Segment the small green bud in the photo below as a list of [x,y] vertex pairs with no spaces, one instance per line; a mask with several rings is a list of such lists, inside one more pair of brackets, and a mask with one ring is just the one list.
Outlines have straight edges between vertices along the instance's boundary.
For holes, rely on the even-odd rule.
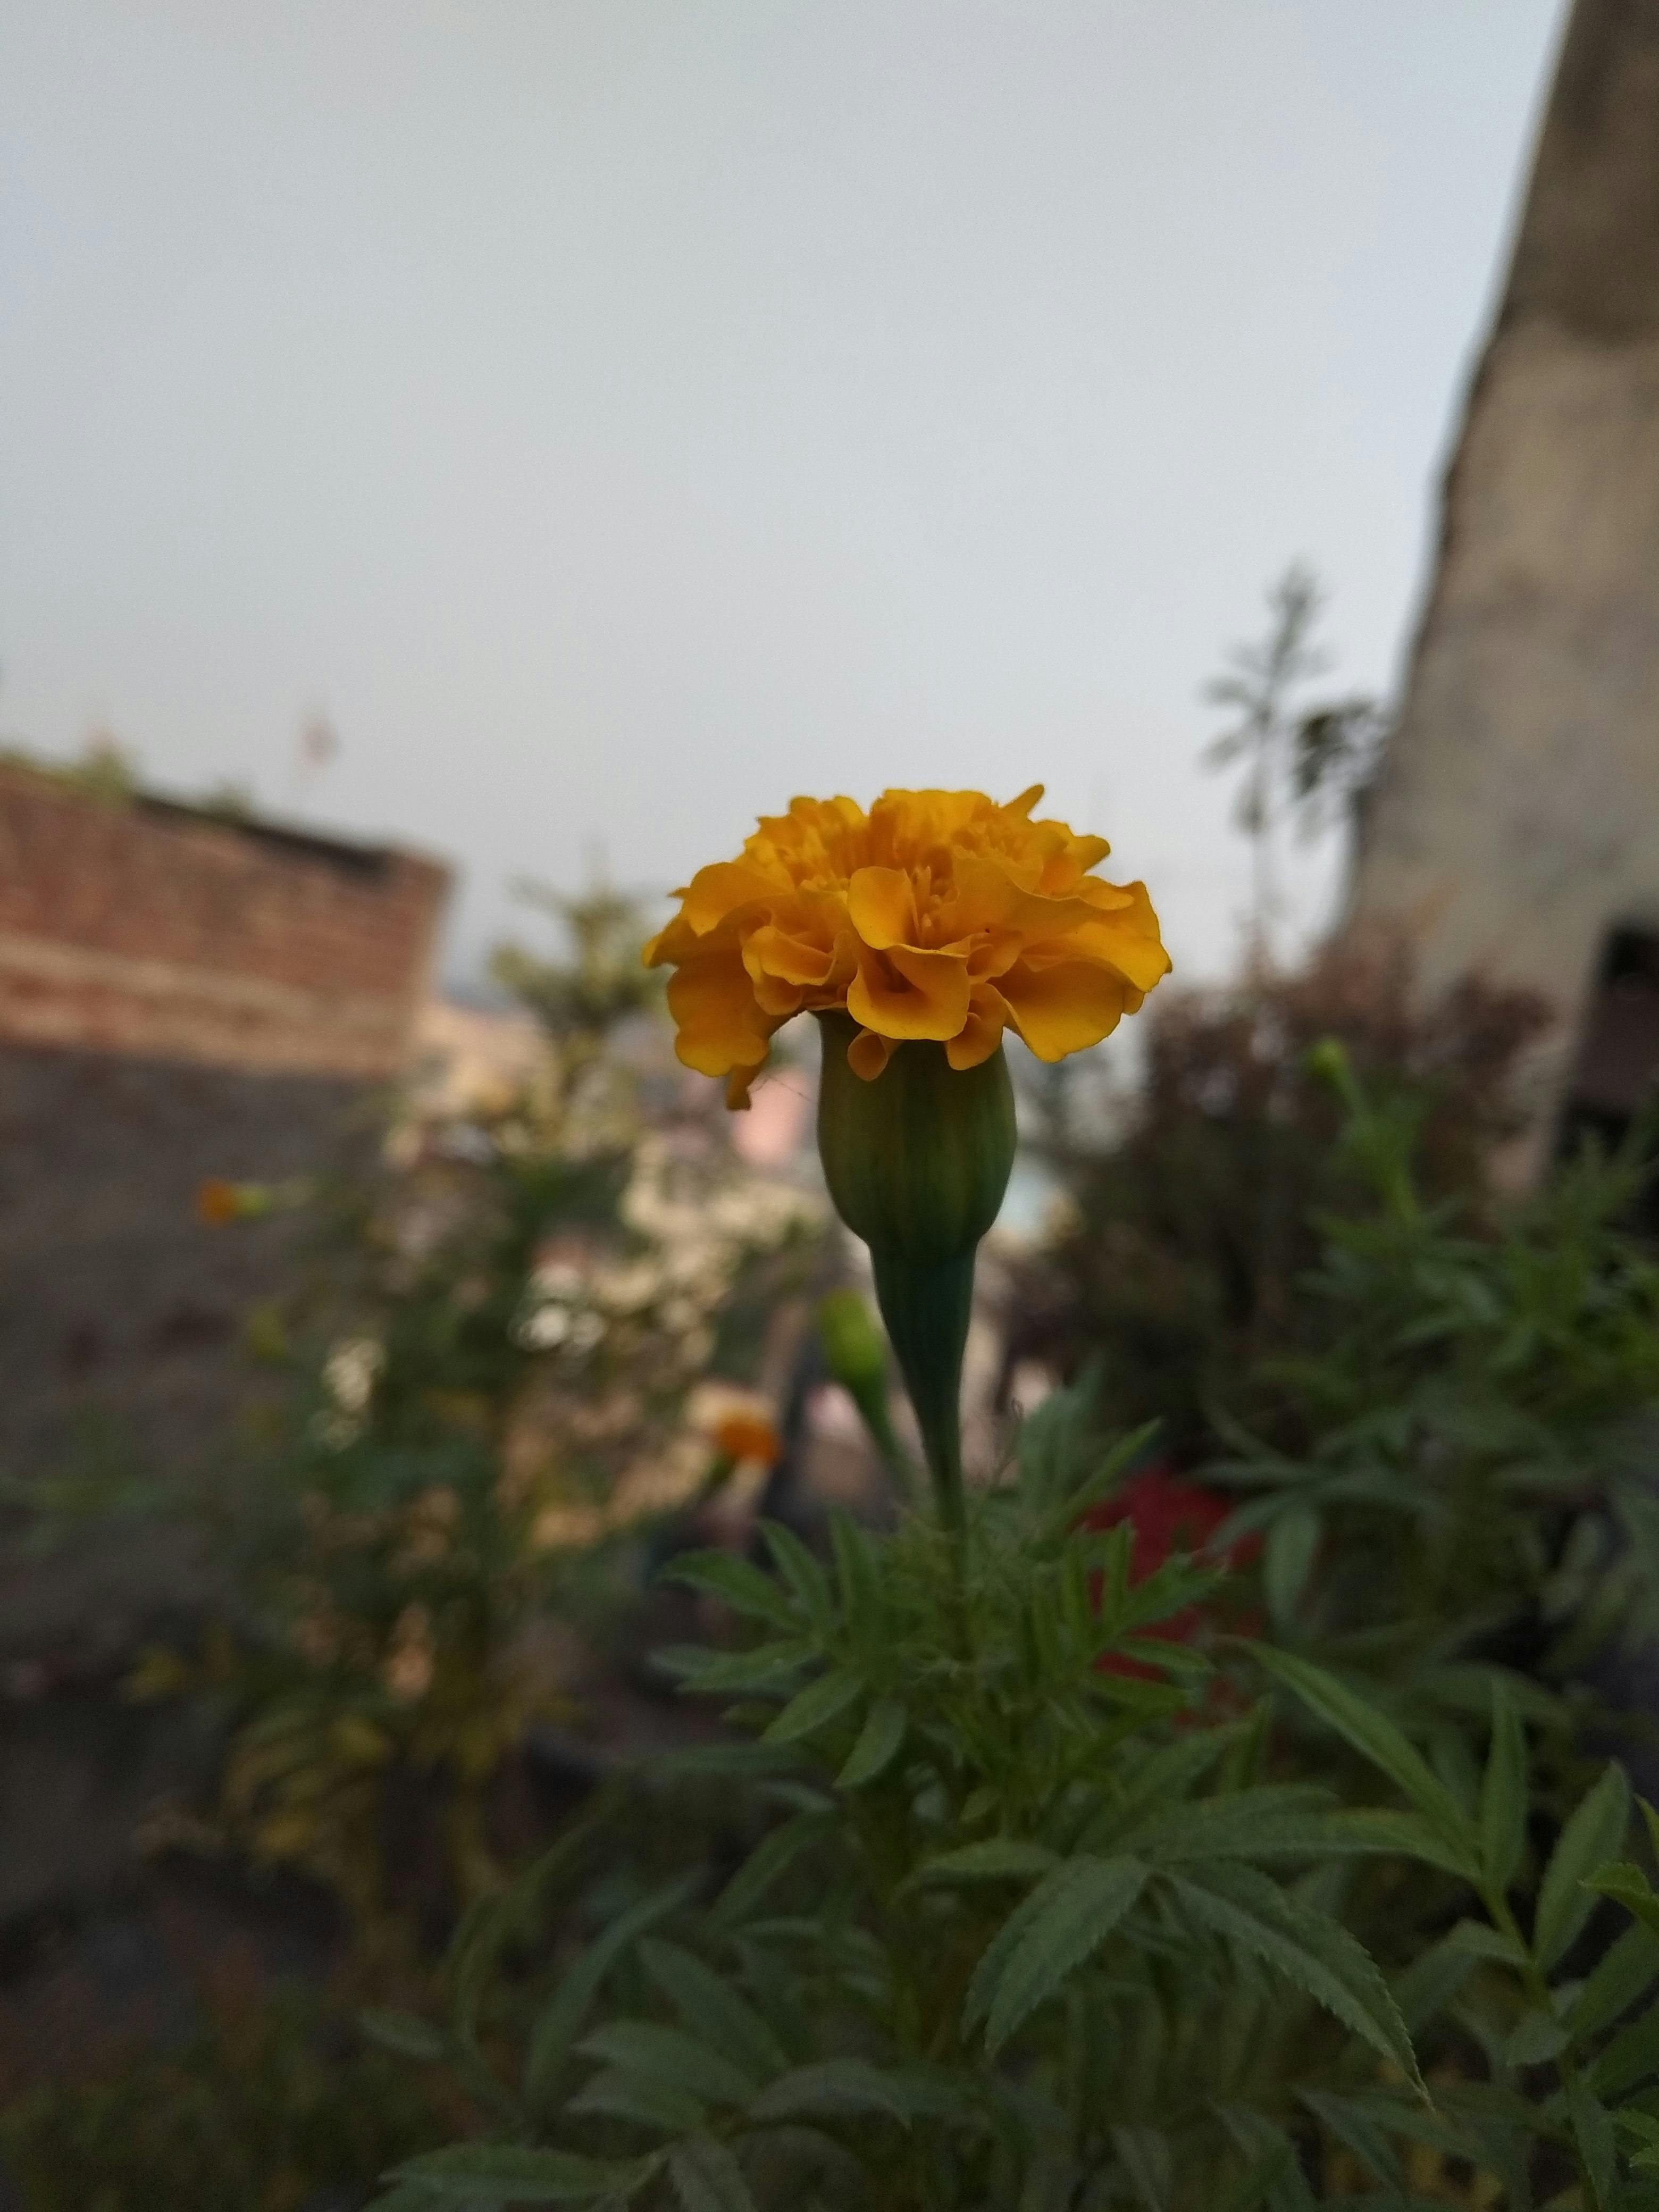
[[1328,1036],[1309,1047],[1303,1055],[1302,1068],[1310,1077],[1328,1085],[1352,1109],[1360,1103],[1357,1083],[1347,1049],[1340,1040]]
[[829,1292],[819,1303],[816,1317],[830,1376],[856,1398],[872,1388],[885,1388],[888,1368],[887,1347],[864,1299],[855,1289],[845,1288]]
[[959,1525],[963,1513],[959,1397],[978,1242],[997,1218],[1013,1164],[1017,1133],[1012,1085],[1002,1051],[970,1070],[954,1071],[939,1043],[915,1040],[898,1044],[882,1074],[868,1082],[852,1071],[846,1054],[857,1030],[848,1015],[820,1015],[823,1047],[817,1121],[818,1144],[830,1194],[842,1219],[870,1247],[878,1302],[920,1425],[941,1514],[949,1524]]
[[852,1288],[831,1291],[820,1301],[817,1315],[818,1334],[829,1373],[851,1396],[879,1454],[902,1493],[908,1498],[914,1489],[915,1471],[893,1426],[889,1403],[889,1357],[886,1340],[863,1297]]
[[1012,1089],[1002,1050],[971,1070],[953,1070],[940,1043],[915,1041],[898,1045],[882,1075],[866,1082],[848,1064],[847,1049],[858,1030],[849,1016],[833,1012],[820,1017],[823,1046],[817,1121],[818,1143],[830,1194],[842,1220],[875,1251],[888,1251],[917,1265],[933,1265],[971,1253],[997,1218],[1012,1170],[1018,1140]]

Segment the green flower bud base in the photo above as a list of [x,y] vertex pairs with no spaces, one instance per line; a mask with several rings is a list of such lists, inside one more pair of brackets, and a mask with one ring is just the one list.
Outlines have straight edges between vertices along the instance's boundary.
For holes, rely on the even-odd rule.
[[881,1077],[866,1083],[848,1066],[847,1049],[858,1030],[848,1015],[821,1015],[823,1048],[817,1122],[819,1148],[830,1194],[842,1220],[871,1249],[878,1303],[919,1425],[942,1519],[954,1528],[963,1518],[960,1387],[978,1243],[997,1217],[1012,1170],[1017,1134],[1012,1085],[1001,1049],[973,1070],[951,1070],[941,1044],[915,1041],[897,1046]]

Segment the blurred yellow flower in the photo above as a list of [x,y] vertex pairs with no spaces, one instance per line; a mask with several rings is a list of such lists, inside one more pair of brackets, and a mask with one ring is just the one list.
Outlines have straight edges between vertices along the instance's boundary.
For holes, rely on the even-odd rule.
[[1040,1059],[1052,1062],[1100,1042],[1170,968],[1144,884],[1114,885],[1089,873],[1110,849],[1103,838],[1078,836],[1059,821],[1030,819],[1040,784],[1005,805],[974,792],[889,790],[866,812],[851,799],[793,799],[787,815],[763,818],[738,860],[703,867],[680,894],[680,912],[645,950],[647,964],[677,968],[667,994],[681,1060],[703,1073],[728,1076],[728,1103],[743,1107],[776,1029],[798,1012],[845,1010],[860,1026],[848,1050],[849,1065],[866,1080],[879,1076],[897,1042],[915,1039],[943,1042],[951,1066],[963,1071],[991,1058],[1011,1026]]

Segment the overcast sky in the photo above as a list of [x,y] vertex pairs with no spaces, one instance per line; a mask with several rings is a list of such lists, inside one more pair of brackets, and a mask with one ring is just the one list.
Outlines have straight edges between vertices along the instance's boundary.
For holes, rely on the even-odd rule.
[[[0,732],[58,756],[106,726],[165,787],[250,783],[269,807],[441,851],[464,872],[447,965],[463,976],[507,921],[511,876],[574,883],[596,846],[623,882],[665,888],[802,791],[869,797],[887,783],[972,784],[1006,796],[1037,779],[1151,885],[1182,970],[1214,973],[1231,956],[1247,876],[1223,787],[1194,764],[1214,719],[1198,695],[1224,642],[1256,627],[1262,586],[1294,554],[1329,581],[1335,686],[1387,686],[1414,617],[1437,477],[1505,244],[1557,27],[1552,0],[21,0],[0,18]],[[340,757],[307,787],[296,783],[298,731],[317,712],[338,729]]]

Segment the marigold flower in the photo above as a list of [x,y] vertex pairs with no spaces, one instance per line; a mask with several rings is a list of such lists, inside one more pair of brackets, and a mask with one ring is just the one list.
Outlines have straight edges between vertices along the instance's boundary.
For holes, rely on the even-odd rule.
[[1042,785],[1001,805],[975,792],[889,790],[866,812],[850,799],[794,799],[787,815],[763,818],[738,860],[703,867],[679,894],[681,910],[646,949],[647,964],[676,967],[667,994],[681,1060],[702,1073],[728,1077],[728,1103],[742,1108],[776,1030],[798,1012],[845,1011],[858,1026],[847,1053],[850,1066],[866,1081],[881,1075],[897,1042],[926,1039],[943,1043],[951,1068],[965,1071],[991,1058],[1011,1026],[1040,1059],[1053,1062],[1100,1042],[1170,968],[1144,884],[1114,885],[1089,872],[1110,850],[1106,842],[1030,816]]

